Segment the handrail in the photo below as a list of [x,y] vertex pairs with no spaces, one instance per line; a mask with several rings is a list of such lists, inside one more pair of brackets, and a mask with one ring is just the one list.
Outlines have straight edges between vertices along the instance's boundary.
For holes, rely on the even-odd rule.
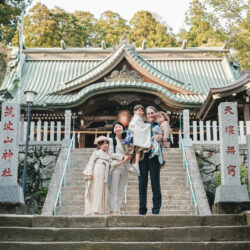
[[[59,206],[61,206],[61,190],[63,182],[66,187],[66,169],[67,167],[70,168],[70,152],[73,146],[74,142],[74,138],[73,136],[70,142],[66,156],[66,160],[65,160],[63,169],[63,173],[61,175],[61,170],[62,158],[61,160],[59,170],[59,184],[57,192],[54,189],[54,203],[53,214],[56,215],[56,209],[58,201],[59,199]],[[56,186],[53,187],[56,188]]]
[[179,140],[181,147],[183,151],[184,165],[185,170],[186,168],[187,176],[187,183],[190,187],[191,193],[191,198],[192,206],[194,202],[195,208],[195,214],[198,215],[198,205],[196,195],[197,191],[196,190],[196,185],[195,188],[195,192],[194,192],[192,180],[192,167],[191,170],[191,175],[190,175],[188,159],[188,156],[186,151],[185,148],[181,134],[181,131],[179,134]]

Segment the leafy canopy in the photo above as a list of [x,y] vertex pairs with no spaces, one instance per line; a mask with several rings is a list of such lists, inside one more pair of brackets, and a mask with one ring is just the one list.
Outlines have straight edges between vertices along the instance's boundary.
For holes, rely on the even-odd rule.
[[144,11],[140,11],[136,12],[130,21],[131,29],[131,33],[129,36],[130,40],[134,41],[136,44],[136,46],[140,47],[143,41],[143,39],[146,39],[148,48],[149,47],[171,47],[175,46],[175,40],[174,36],[171,31],[170,27],[169,27],[165,24],[160,22],[151,12],[142,10]]

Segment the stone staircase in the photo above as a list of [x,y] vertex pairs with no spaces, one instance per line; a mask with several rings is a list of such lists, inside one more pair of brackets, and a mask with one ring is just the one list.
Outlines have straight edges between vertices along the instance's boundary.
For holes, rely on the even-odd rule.
[[77,250],[103,249],[101,250],[116,249],[123,250],[127,249],[136,250],[142,249],[149,250],[181,249],[190,250],[246,250],[250,249],[250,212],[240,215],[223,215],[201,216],[170,216],[154,215],[140,216],[136,215],[100,216],[86,217],[82,216],[36,216],[0,215],[0,249],[9,250],[37,250],[57,249],[64,250],[68,249]]
[[[186,186],[186,174],[183,168],[183,157],[181,149],[173,148],[171,149],[164,149],[164,155],[166,162],[166,166],[161,171],[162,206],[160,213],[166,215],[190,215],[194,214],[194,208],[191,204],[190,199],[190,192],[189,187]],[[67,186],[62,188],[62,206],[57,208],[57,215],[84,215],[84,202],[85,184],[82,172],[90,156],[95,149],[87,148],[85,149],[77,149],[72,151],[71,156],[71,168],[67,170]],[[135,176],[129,176],[129,180],[127,190],[127,197],[126,214],[138,214],[139,203],[138,186],[138,178]],[[150,177],[149,177],[147,202],[148,206],[148,214],[151,214],[152,202],[152,195]],[[123,202],[121,213],[125,213],[125,205]]]

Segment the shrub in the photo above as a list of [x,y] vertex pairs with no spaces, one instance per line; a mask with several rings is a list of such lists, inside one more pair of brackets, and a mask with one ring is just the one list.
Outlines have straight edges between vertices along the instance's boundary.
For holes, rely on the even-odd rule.
[[[247,182],[248,178],[248,169],[244,166],[242,166],[244,165],[240,166],[240,176],[241,184],[244,185],[248,184],[249,185]],[[214,180],[214,182],[216,186],[217,187],[221,185],[221,172],[217,172],[215,175]]]

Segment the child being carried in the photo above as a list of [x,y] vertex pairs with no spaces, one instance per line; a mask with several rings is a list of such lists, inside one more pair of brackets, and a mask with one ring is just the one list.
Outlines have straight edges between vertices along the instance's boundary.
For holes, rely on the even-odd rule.
[[151,147],[151,124],[147,123],[144,122],[142,118],[144,115],[144,107],[141,105],[135,105],[134,108],[134,115],[132,119],[129,124],[128,130],[130,131],[133,138],[133,144],[132,149],[130,152],[131,157],[132,155],[131,162],[132,166],[137,174],[140,175],[139,165],[139,161],[143,159],[144,157],[144,153],[149,151]]
[[169,124],[170,120],[168,114],[162,111],[160,111],[156,113],[157,122],[160,124],[160,127],[163,138],[163,146],[166,148],[170,148],[171,137],[172,129],[171,129]]

